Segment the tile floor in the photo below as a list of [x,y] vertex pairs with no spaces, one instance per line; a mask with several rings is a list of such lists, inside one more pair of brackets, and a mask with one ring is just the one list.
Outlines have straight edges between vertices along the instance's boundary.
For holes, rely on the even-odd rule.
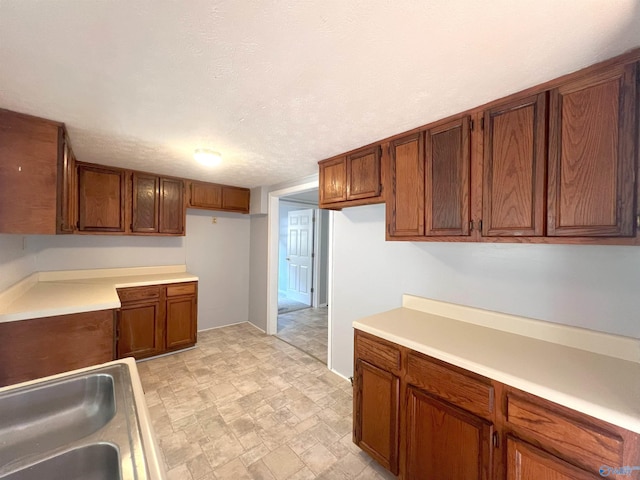
[[394,478],[351,443],[351,421],[352,395],[350,383],[329,371],[322,363],[273,336],[267,336],[249,324],[245,323],[199,333],[197,348],[184,352],[139,363],[138,366],[154,428],[168,473],[168,480],[259,479],[293,480],[390,479]]
[[288,313],[278,315],[277,336],[282,339],[321,361],[326,365],[328,352],[328,307],[320,308],[308,308]]

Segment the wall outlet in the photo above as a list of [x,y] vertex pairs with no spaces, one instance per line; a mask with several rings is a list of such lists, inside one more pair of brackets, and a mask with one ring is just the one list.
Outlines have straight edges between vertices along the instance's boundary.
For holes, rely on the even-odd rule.
[[217,224],[217,217],[212,217],[211,222],[213,224]]

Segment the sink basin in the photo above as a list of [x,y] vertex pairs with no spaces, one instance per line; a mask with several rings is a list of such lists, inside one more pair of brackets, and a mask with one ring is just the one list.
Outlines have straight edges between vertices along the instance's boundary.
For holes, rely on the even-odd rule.
[[44,479],[51,480],[121,480],[120,461],[118,450],[115,446],[107,443],[100,443],[74,449],[55,456],[18,471],[12,473],[2,478],[2,480],[40,480]]
[[116,407],[113,376],[105,373],[88,375],[15,390],[8,394],[0,397],[0,437],[0,466],[16,459],[34,453],[34,447],[40,452],[52,450],[79,440],[97,431],[109,422],[115,415]]
[[[23,385],[0,389],[0,480],[143,480],[162,478],[162,474],[150,476],[138,413],[137,400],[129,364],[136,368],[132,358],[89,369],[64,374]],[[143,390],[137,383],[135,389]]]

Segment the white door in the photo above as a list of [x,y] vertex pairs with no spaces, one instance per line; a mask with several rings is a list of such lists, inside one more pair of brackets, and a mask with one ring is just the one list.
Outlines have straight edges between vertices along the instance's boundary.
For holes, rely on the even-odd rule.
[[311,305],[312,291],[313,241],[313,209],[307,209],[288,212],[287,247],[288,281],[287,286],[287,298],[310,305]]

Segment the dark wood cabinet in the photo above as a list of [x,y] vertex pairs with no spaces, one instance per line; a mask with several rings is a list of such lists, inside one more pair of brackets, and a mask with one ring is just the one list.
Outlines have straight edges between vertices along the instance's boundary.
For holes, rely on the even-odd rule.
[[167,286],[166,314],[166,349],[169,350],[183,348],[195,345],[196,341],[197,327],[197,283],[187,283]]
[[227,186],[223,186],[222,191],[222,210],[229,211],[235,211],[243,213],[249,213],[250,203],[250,190],[245,188]]
[[157,285],[117,289],[122,304],[118,313],[117,336],[117,358],[131,356],[140,359],[195,345],[197,334],[197,281],[165,285]]
[[550,93],[550,118],[548,216],[548,236],[633,236],[635,232],[635,196],[638,130],[637,63],[605,69],[552,89]]
[[411,237],[424,236],[424,193],[425,189],[424,160],[424,133],[420,132],[394,140],[390,144],[390,187],[391,193],[387,201],[387,232],[389,237]]
[[162,286],[146,286],[121,289],[117,289],[121,300],[121,307],[118,313],[117,336],[117,354],[118,358],[130,356],[140,359],[160,354],[164,351],[164,316],[163,299],[161,294]]
[[407,433],[406,478],[411,479],[423,478],[427,479],[456,480],[460,479],[471,480],[489,480],[491,476],[492,437],[493,428],[491,423],[454,406],[422,392],[410,385],[407,389]]
[[467,236],[470,232],[470,144],[470,119],[468,115],[428,130],[426,134],[425,169],[425,236]]
[[507,452],[506,475],[506,480],[531,480],[535,479],[548,480],[593,480],[602,479],[604,476],[598,476],[575,466],[518,439],[507,437],[506,454]]
[[355,395],[355,419],[354,440],[357,445],[369,454],[388,470],[395,474],[399,472],[399,408],[400,382],[398,377],[359,358],[356,362],[355,383],[357,389]]
[[0,387],[94,365],[110,361],[115,358],[114,343],[114,310],[95,311],[16,321],[0,322],[0,338],[4,339],[0,353]]
[[131,231],[134,233],[153,233],[158,232],[159,204],[159,178],[153,175],[136,172],[132,172],[132,218]]
[[338,209],[350,206],[372,204],[382,202],[382,149],[380,145],[375,145],[357,150],[339,157],[326,160],[319,162],[320,179],[319,184],[319,200],[321,208]]
[[0,233],[25,234],[43,234],[72,233],[76,225],[73,164],[74,159],[66,133],[64,124],[11,111],[0,109]]
[[125,211],[126,197],[126,171],[120,169],[104,167],[97,165],[78,163],[77,168],[78,194],[78,231],[85,232],[103,232],[124,233],[126,229]]
[[544,235],[545,210],[546,156],[546,93],[540,93],[490,108],[484,113],[483,122],[484,123],[482,229],[482,236],[539,236]]
[[249,213],[250,207],[250,189],[202,182],[191,181],[189,184],[189,205],[191,208],[226,211],[245,213]]
[[166,234],[185,235],[185,219],[186,211],[184,203],[184,184],[181,179],[165,178],[159,178],[159,211],[158,232],[162,234]]
[[476,480],[582,480],[599,478],[600,469],[608,466],[613,468],[637,464],[640,460],[640,435],[573,410],[356,329],[354,340],[354,390],[353,441],[379,463],[401,479]]

